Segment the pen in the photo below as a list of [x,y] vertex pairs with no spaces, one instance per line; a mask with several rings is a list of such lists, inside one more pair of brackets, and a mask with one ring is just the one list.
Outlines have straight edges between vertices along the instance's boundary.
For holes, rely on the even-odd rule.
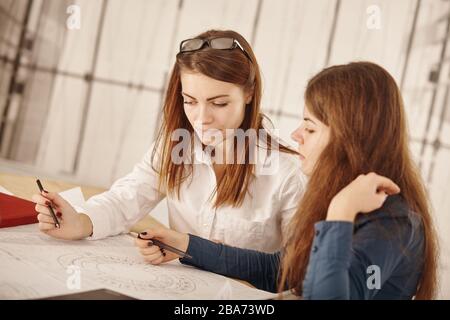
[[187,258],[192,259],[192,256],[191,256],[185,252],[182,251],[176,248],[162,242],[156,239],[144,239],[139,236],[141,235],[135,232],[129,232],[129,234],[140,239],[151,241],[156,245],[161,248],[174,253],[182,257],[183,258]]
[[[48,207],[55,224],[56,227],[59,228],[60,228],[60,224],[55,214],[51,205],[48,206]],[[37,179],[36,182],[39,188],[40,192],[45,191],[39,179]]]

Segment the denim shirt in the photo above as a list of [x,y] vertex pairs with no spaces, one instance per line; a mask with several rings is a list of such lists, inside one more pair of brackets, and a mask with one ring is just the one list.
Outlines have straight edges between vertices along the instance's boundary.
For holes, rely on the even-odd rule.
[[[423,267],[424,245],[424,233],[421,217],[410,210],[401,195],[389,196],[381,208],[368,214],[359,214],[354,223],[341,221],[320,221],[314,225],[315,235],[311,248],[308,266],[303,284],[303,299],[412,299],[416,291]],[[193,257],[179,259],[182,263],[198,267],[212,272],[247,281],[259,289],[276,292],[277,288],[280,263],[282,252],[266,253],[219,244],[190,234],[187,253]]]

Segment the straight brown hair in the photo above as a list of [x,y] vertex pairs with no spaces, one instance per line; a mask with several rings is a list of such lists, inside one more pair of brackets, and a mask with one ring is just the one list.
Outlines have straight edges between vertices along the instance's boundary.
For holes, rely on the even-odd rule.
[[408,136],[403,103],[400,91],[391,75],[384,68],[369,62],[355,62],[350,64],[328,67],[309,80],[305,93],[305,106],[322,122],[330,127],[330,141],[320,156],[310,177],[306,190],[291,224],[291,234],[282,263],[279,292],[287,285],[299,296],[302,292],[302,285],[305,275],[314,234],[314,223],[326,219],[328,206],[335,195],[359,175],[373,172],[388,177],[400,187],[402,195],[410,209],[419,214],[422,218],[425,238],[424,263],[421,277],[416,294],[416,299],[431,299],[435,296],[437,284],[437,242],[426,191],[418,170],[412,160],[408,146]]

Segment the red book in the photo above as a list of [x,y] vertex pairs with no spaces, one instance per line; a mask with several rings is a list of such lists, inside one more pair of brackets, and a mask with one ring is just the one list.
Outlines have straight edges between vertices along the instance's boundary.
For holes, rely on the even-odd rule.
[[9,227],[27,224],[37,223],[37,213],[35,210],[35,203],[13,196],[8,195],[0,192],[0,228]]

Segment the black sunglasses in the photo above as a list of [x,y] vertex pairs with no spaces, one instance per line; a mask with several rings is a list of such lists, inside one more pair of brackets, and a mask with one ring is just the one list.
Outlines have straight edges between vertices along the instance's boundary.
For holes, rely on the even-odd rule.
[[179,53],[184,53],[197,51],[202,49],[206,45],[213,49],[224,50],[228,50],[238,48],[243,52],[250,61],[252,61],[249,55],[242,46],[239,41],[233,38],[227,37],[217,37],[219,38],[205,39],[196,38],[183,40],[180,44],[180,49]]

